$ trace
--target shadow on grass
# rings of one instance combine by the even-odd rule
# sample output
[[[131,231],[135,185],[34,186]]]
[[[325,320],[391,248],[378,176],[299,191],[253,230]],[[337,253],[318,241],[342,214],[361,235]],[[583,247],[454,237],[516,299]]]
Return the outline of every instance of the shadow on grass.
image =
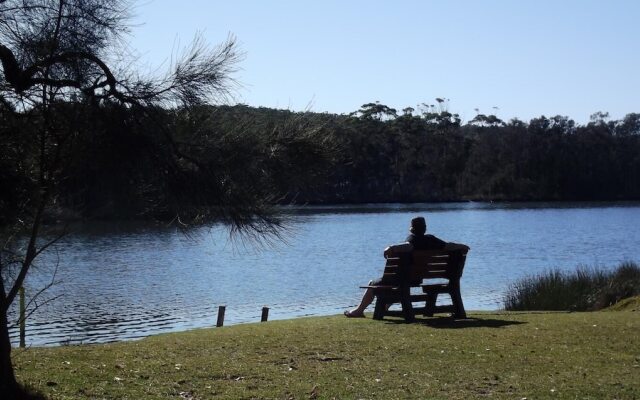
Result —
[[[432,318],[418,318],[411,324],[418,324],[434,328],[449,329],[476,328],[499,328],[511,325],[519,325],[527,322],[504,320],[492,318],[478,318],[456,319],[449,317],[434,317]],[[398,318],[392,319],[385,319],[380,322],[383,322],[393,324],[403,324],[407,323],[404,319]]]
[[[47,400],[47,398],[42,394],[28,385],[22,385],[18,384],[16,388],[14,393],[10,393],[7,399],[20,400]],[[1,397],[4,399],[6,397]]]

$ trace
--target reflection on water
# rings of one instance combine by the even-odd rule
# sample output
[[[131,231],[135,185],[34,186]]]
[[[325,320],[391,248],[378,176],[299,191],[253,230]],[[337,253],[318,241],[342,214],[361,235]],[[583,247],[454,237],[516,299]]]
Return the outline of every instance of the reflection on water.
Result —
[[[430,232],[446,240],[462,242],[471,246],[462,282],[462,293],[467,309],[496,309],[501,307],[501,298],[509,283],[522,276],[554,267],[571,270],[580,264],[610,266],[624,260],[639,260],[640,205],[636,203],[531,203],[499,204],[469,203],[405,204],[289,208],[295,233],[286,244],[259,250],[229,241],[227,231],[217,226],[202,228],[187,236],[172,229],[129,223],[104,223],[78,227],[42,259],[28,277],[27,291],[32,294],[49,280],[56,264],[58,284],[45,293],[50,298],[60,297],[38,309],[27,321],[27,343],[33,345],[101,342],[142,337],[153,334],[215,325],[217,306],[226,304],[225,324],[259,321],[262,305],[270,307],[270,319],[335,314],[356,303],[361,295],[359,285],[379,275],[382,264],[382,248],[404,239],[410,218],[418,214],[426,215]],[[12,329],[13,338],[17,341],[17,331]]]

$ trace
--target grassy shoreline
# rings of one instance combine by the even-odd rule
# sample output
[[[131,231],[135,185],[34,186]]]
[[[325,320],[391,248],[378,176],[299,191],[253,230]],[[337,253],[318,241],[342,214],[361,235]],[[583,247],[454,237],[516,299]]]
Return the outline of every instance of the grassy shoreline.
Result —
[[[174,399],[255,398],[299,399],[318,398],[476,398],[483,397],[516,399],[529,398],[631,399],[640,397],[640,316],[633,306],[624,311],[580,313],[545,312],[501,312],[471,313],[468,321],[452,321],[446,318],[424,319],[414,324],[406,324],[398,320],[347,319],[341,316],[305,318],[191,331],[154,336],[138,341],[107,344],[13,350],[18,380],[54,399]]]

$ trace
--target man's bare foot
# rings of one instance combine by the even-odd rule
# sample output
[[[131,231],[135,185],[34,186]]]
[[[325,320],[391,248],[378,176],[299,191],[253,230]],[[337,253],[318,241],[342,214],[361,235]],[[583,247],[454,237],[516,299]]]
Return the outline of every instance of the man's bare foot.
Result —
[[[356,310],[346,310],[345,312],[344,310],[344,315],[348,318],[364,318],[364,313],[355,311]]]

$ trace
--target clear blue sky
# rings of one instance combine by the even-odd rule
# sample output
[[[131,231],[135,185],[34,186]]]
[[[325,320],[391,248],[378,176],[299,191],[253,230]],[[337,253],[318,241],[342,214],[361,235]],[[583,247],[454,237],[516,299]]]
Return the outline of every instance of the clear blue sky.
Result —
[[[584,124],[595,111],[608,111],[616,120],[631,112],[640,112],[640,1],[538,0],[337,1],[276,1],[148,0],[136,5],[131,46],[141,53],[143,62],[159,65],[191,40],[199,30],[211,44],[221,43],[230,33],[236,36],[245,55],[236,78],[243,84],[235,93],[235,101],[255,106],[338,113],[347,113],[359,109],[362,104],[377,101],[398,109],[432,102],[435,97],[449,98],[449,111],[460,113],[465,121],[474,117],[476,107],[486,114],[498,107],[497,115],[506,120],[515,117],[526,120],[542,115],[566,115]]]

